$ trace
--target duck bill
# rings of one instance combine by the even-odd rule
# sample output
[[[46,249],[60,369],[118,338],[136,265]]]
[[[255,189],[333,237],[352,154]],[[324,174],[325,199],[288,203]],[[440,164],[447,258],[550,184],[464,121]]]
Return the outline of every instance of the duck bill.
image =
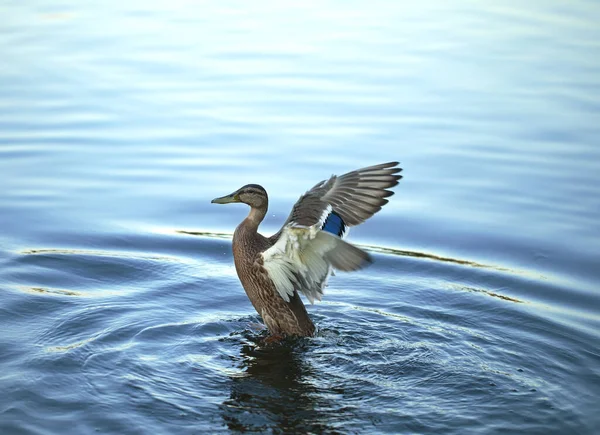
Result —
[[[220,204],[236,203],[240,202],[240,201],[237,195],[237,192],[234,192],[234,193],[221,197],[216,198],[211,201],[211,203]]]

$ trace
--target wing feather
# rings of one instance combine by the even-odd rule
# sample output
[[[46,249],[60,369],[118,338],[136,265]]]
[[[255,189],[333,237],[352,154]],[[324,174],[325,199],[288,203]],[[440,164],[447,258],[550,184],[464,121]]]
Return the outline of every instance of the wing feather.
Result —
[[[264,266],[277,291],[285,301],[289,302],[295,291],[305,294],[312,304],[315,299],[321,300],[328,277],[333,273],[333,269],[348,271],[359,269],[370,263],[371,259],[368,253],[342,240],[337,234],[346,235],[349,227],[360,224],[377,212],[388,202],[386,198],[394,194],[389,188],[397,185],[402,176],[397,174],[402,170],[396,161],[363,168],[321,181],[299,198],[281,229],[269,239],[271,247],[262,253]],[[323,230],[328,219],[332,214],[336,215],[334,220],[335,224]]]
[[[313,304],[315,299],[321,300],[325,286],[333,268],[344,271],[356,270],[364,267],[372,262],[370,255],[366,252],[325,231],[321,231],[315,226],[307,228],[296,227],[289,225],[284,229],[280,238],[274,245],[262,253],[264,267],[272,281],[278,293],[288,303],[295,291],[302,292]]]
[[[307,227],[323,221],[323,213],[331,206],[330,212],[334,212],[339,215],[347,226],[355,226],[365,221],[382,208],[388,201],[384,199],[394,194],[388,189],[397,185],[402,176],[397,174],[402,171],[397,162],[389,162],[352,171],[340,176],[333,176],[327,180],[322,180],[298,199],[281,230],[270,238],[271,243],[275,243],[281,235],[284,228],[291,223]]]

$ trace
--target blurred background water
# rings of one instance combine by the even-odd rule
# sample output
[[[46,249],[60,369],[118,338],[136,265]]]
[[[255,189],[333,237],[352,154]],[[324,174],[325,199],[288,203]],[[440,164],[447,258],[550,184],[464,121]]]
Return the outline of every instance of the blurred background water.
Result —
[[[7,433],[475,433],[598,433],[600,381],[600,147],[600,8],[595,1],[425,1],[417,2],[194,2],[188,1],[0,2],[0,55],[0,433]],[[270,211],[261,229],[266,235],[277,231],[299,194],[330,175],[389,160],[401,160],[405,176],[388,205],[370,221],[352,230],[349,240],[371,251],[376,261],[368,270],[332,277],[324,302],[308,307],[320,330],[317,337],[270,347],[261,343],[265,334],[234,273],[229,237],[248,211],[242,206],[213,206],[209,201],[248,183],[260,183],[270,192]]]

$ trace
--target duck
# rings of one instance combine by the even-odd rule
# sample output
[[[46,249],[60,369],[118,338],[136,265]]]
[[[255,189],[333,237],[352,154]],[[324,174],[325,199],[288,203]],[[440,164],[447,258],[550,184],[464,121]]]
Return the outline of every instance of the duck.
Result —
[[[299,198],[279,231],[268,237],[259,233],[258,229],[267,212],[269,203],[267,191],[259,184],[246,184],[230,194],[213,199],[211,203],[220,204],[243,203],[251,207],[248,215],[235,229],[232,240],[232,248],[235,268],[240,282],[253,306],[262,319],[271,336],[280,339],[290,336],[310,337],[315,335],[316,329],[301,298],[301,293],[312,305],[316,300],[321,301],[329,278],[335,271],[355,271],[363,268],[374,262],[369,253],[345,240],[350,227],[361,224],[380,210],[394,193],[390,188],[396,186],[402,178],[399,162],[389,162],[351,171],[339,176],[334,175],[316,184]]]

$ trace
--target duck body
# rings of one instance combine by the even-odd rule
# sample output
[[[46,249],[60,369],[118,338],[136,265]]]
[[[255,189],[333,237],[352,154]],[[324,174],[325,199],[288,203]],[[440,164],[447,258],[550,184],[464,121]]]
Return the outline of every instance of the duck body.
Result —
[[[250,205],[250,213],[238,226],[234,233],[232,247],[236,271],[247,296],[273,336],[313,336],[316,329],[300,297],[301,292],[313,303],[315,299],[321,300],[327,281],[333,270],[351,271],[360,269],[373,262],[368,253],[343,240],[349,227],[360,223],[379,211],[393,193],[385,189],[397,184],[402,176],[396,174],[401,171],[395,162],[365,168],[320,182],[299,198],[282,228],[271,237],[265,237],[257,231],[268,209],[268,196],[264,187],[254,184],[246,185],[229,195],[214,199],[213,203],[227,203],[242,202]]]
[[[314,334],[315,328],[297,292],[293,296],[288,303],[278,295],[274,284],[264,267],[264,261],[261,254],[274,245],[269,239],[254,231],[248,223],[242,222],[235,230],[232,246],[236,271],[242,285],[247,295],[255,309],[261,317],[272,335],[287,335],[310,336]]]

